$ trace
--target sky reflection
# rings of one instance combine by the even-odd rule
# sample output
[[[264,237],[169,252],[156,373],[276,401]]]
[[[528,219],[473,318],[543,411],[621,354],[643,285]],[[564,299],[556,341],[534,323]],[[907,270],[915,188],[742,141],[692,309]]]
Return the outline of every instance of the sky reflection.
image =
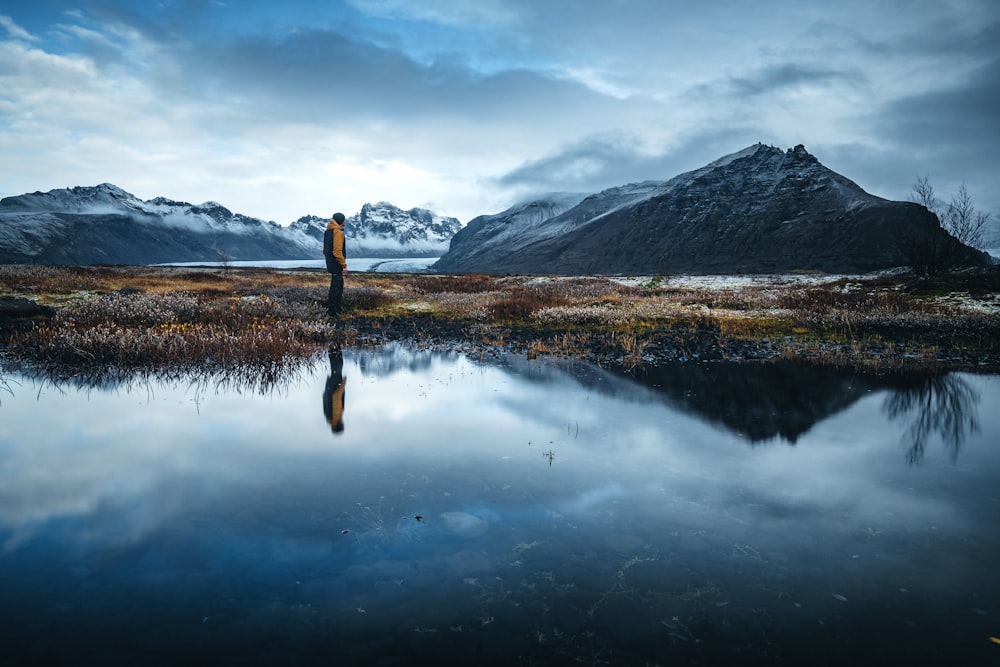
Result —
[[[343,431],[330,432],[328,379],[339,380],[326,355],[265,395],[179,379],[106,387],[5,373],[11,390],[0,404],[0,606],[0,619],[23,625],[25,613],[51,632],[63,626],[45,610],[68,596],[74,609],[92,604],[71,591],[100,589],[112,597],[150,581],[159,588],[140,593],[156,613],[174,614],[173,590],[183,591],[201,619],[221,614],[218,591],[259,614],[255,623],[287,619],[300,604],[348,638],[361,608],[372,611],[363,622],[415,629],[469,627],[473,613],[495,618],[501,611],[484,603],[503,588],[523,614],[533,596],[543,595],[548,609],[559,608],[566,645],[622,651],[621,658],[648,659],[669,651],[707,651],[709,630],[674,627],[673,637],[615,643],[599,613],[614,598],[667,627],[674,617],[745,621],[763,607],[776,616],[809,612],[811,627],[849,599],[856,605],[844,622],[891,610],[897,624],[881,632],[900,641],[898,620],[946,608],[984,610],[934,646],[982,640],[992,614],[1000,614],[995,526],[1000,514],[1000,419],[989,409],[1000,397],[998,377],[954,375],[934,379],[868,376],[786,368],[678,367],[637,379],[578,363],[510,358],[491,366],[461,356],[390,350],[343,352]],[[919,457],[913,457],[911,424],[928,423],[918,405],[951,406],[924,434]],[[516,624],[503,626],[515,656],[547,657]],[[800,650],[792,617],[770,629],[791,655]],[[429,589],[448,591],[439,604],[419,606],[413,595]],[[359,662],[372,657],[371,648],[358,647]],[[691,587],[713,595],[692,598]]]
[[[903,414],[898,393],[864,389],[849,408],[817,424],[793,446],[779,439],[749,449],[742,431],[722,430],[711,416],[683,410],[655,390],[610,373],[600,373],[586,386],[575,382],[573,363],[563,369],[520,361],[505,367],[480,365],[460,356],[412,355],[399,349],[387,354],[346,353],[344,431],[332,434],[321,409],[329,365],[322,360],[285,386],[264,397],[210,390],[179,381],[109,391],[34,384],[24,377],[3,404],[3,496],[0,520],[12,528],[65,515],[85,515],[106,504],[140,506],[135,500],[163,488],[163,499],[129,515],[141,524],[157,524],[185,507],[172,500],[171,485],[193,483],[223,494],[230,485],[296,475],[313,465],[330,468],[340,486],[357,466],[383,466],[391,470],[448,470],[484,465],[509,484],[525,484],[524,473],[558,475],[563,468],[588,489],[555,502],[560,507],[578,506],[614,478],[630,495],[645,487],[668,488],[716,508],[745,503],[750,495],[762,507],[795,505],[877,521],[885,515],[923,517],[957,526],[962,517],[935,498],[920,499],[894,487],[925,475],[900,463],[906,456],[905,429],[893,424]],[[984,462],[995,462],[995,423],[983,423],[973,451],[964,451],[955,462],[969,476]],[[939,441],[935,446],[921,445],[931,467],[943,465],[955,451]],[[970,394],[995,389],[989,379],[954,376]],[[553,473],[535,470],[550,451]],[[982,420],[975,404],[965,420]]]

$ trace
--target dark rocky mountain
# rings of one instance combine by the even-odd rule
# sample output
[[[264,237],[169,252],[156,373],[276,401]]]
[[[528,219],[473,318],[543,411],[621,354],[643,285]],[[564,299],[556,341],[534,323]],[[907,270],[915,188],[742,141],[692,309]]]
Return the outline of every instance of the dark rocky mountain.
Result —
[[[761,273],[801,271],[864,272],[909,265],[926,247],[961,264],[978,265],[990,263],[987,255],[958,243],[941,229],[934,214],[914,203],[889,201],[869,194],[853,182],[825,167],[801,145],[786,151],[758,144],[666,181],[650,181],[613,188],[578,200],[548,197],[497,214],[475,218],[452,239],[450,250],[431,268],[443,272],[586,274]]]
[[[93,187],[79,187],[27,194],[0,199],[0,263],[42,263],[72,265],[105,264],[145,264],[179,262],[214,262],[223,257],[232,260],[281,260],[320,259],[320,241],[328,219],[307,215],[288,227],[235,213],[215,202],[194,205],[161,197],[146,201],[108,183]],[[457,219],[441,217],[423,209],[403,211],[383,201],[376,205],[366,205],[361,213],[348,219],[346,232],[352,257],[440,257],[460,225]]]

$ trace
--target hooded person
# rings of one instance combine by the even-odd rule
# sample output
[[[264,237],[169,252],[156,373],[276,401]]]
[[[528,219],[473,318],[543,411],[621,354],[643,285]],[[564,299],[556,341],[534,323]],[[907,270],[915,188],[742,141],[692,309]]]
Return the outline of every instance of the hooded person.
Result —
[[[326,269],[331,275],[327,307],[329,317],[338,318],[341,313],[341,305],[344,283],[344,276],[348,273],[346,257],[346,243],[343,228],[345,217],[343,213],[337,212],[332,217],[325,230],[323,240],[323,253],[326,263]]]

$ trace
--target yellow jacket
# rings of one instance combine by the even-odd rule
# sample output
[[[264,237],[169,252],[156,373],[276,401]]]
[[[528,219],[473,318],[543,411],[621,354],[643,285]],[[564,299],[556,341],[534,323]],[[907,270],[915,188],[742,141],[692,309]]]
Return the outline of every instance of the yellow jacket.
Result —
[[[327,225],[323,241],[323,252],[326,262],[327,271],[331,273],[341,273],[347,269],[345,236],[342,228],[336,221],[332,220]]]

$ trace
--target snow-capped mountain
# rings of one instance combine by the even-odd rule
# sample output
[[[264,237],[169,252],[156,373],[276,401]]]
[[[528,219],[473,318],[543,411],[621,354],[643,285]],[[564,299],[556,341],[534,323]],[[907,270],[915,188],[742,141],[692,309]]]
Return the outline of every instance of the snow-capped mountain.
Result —
[[[0,200],[0,263],[110,264],[138,264],[219,260],[223,257],[233,260],[317,259],[321,256],[320,242],[327,220],[308,215],[287,227],[230,211],[216,201],[196,205],[160,197],[144,201],[114,185],[106,183],[93,187],[78,187],[26,194]],[[444,218],[419,208],[406,212],[383,202],[351,218],[358,224],[349,226],[345,233],[367,243],[363,246],[348,245],[349,253],[356,257],[438,256],[446,250],[451,236],[461,225],[453,218]]]
[[[462,230],[453,235],[447,257],[461,258],[453,270],[463,270],[462,267],[477,265],[482,262],[488,265],[499,249],[504,249],[508,252],[516,252],[522,245],[563,233],[571,223],[550,226],[547,222],[578,205],[586,195],[570,193],[553,193],[541,198],[520,203],[501,213],[476,217]]]
[[[439,257],[448,250],[451,238],[462,226],[456,218],[439,216],[426,209],[414,208],[405,211],[385,201],[374,204],[365,204],[358,214],[347,217],[344,227],[349,256],[362,257]],[[316,216],[305,216],[292,223],[290,232],[301,235],[311,247],[321,238],[330,219]]]
[[[650,181],[617,187],[583,198],[574,204],[572,198],[562,199],[560,206],[550,197],[473,220],[453,237],[450,250],[431,269],[443,272],[540,273],[577,274],[762,273],[813,270],[828,272],[863,272],[910,265],[926,246],[964,264],[984,264],[986,255],[958,243],[941,229],[936,217],[917,203],[887,201],[868,193],[852,181],[828,169],[800,145],[786,151],[759,143],[666,181]],[[529,221],[525,211],[536,212]]]

